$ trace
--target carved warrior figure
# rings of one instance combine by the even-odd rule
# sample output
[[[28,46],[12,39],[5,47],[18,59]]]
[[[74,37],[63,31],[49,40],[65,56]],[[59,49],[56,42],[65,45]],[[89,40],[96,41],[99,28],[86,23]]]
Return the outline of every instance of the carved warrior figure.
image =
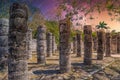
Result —
[[[79,32],[76,34],[77,42],[77,57],[81,57],[82,56],[81,51],[81,38],[82,40],[81,36],[81,32]]]
[[[46,56],[45,58],[46,54],[46,27],[44,26],[39,26],[37,30],[37,62],[40,64],[45,64],[46,62]]]
[[[102,29],[98,31],[97,34],[98,38],[98,42],[97,55],[97,59],[99,60],[103,60],[104,54],[104,48],[105,36],[105,31]]]
[[[60,59],[59,57],[60,61],[59,59],[60,63],[59,61],[60,67],[60,72],[63,73],[71,71],[71,67],[70,56],[70,40],[69,42],[70,38],[70,27],[69,22],[70,24],[69,20],[65,19],[63,20],[61,20],[59,24],[59,28],[60,32],[59,30],[60,34]]]
[[[108,32],[106,34],[106,51],[105,49],[106,53],[106,57],[110,57],[111,55],[111,34],[112,33]]]
[[[27,25],[28,15],[28,8],[25,4],[13,3],[13,4],[10,8],[10,13],[9,26],[10,24],[9,31],[9,50],[8,65],[8,80],[28,80],[28,73],[27,58],[28,60],[27,54],[28,56],[26,49],[27,48],[26,45],[27,47],[26,41],[27,27],[28,29]]]
[[[87,65],[91,65],[92,63],[92,27],[90,25],[86,25],[85,27],[84,25],[84,64]]]
[[[47,35],[47,57],[51,57],[52,55],[52,33],[48,32]]]
[[[0,19],[0,69],[5,69],[6,71],[7,66],[7,62],[8,48],[8,38],[9,24],[9,20],[4,18]]]

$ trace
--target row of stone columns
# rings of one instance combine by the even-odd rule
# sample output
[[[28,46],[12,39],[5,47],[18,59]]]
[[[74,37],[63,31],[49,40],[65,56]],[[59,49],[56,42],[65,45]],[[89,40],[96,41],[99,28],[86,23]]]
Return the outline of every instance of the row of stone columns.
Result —
[[[68,72],[72,69],[70,69],[71,65],[70,60],[69,62],[70,58],[70,51],[69,47],[70,49],[69,44],[70,44],[69,40],[70,28],[70,24],[69,26],[66,20],[62,20],[64,21],[60,21],[60,26],[59,24],[60,30],[60,70],[62,73],[67,72]],[[108,32],[105,33],[104,29],[100,29],[97,33],[97,37],[94,39],[96,39],[94,43],[97,45],[97,48],[94,49],[97,50],[97,60],[103,60],[104,56],[104,53],[106,57],[110,57],[111,55],[111,34],[112,33]],[[83,60],[84,64],[89,65],[93,64],[92,63],[92,39],[93,41],[92,36],[92,27],[90,25],[86,25],[85,27],[84,25],[84,62]],[[81,41],[80,35],[78,32],[74,38],[73,36],[73,53],[77,54],[77,56],[81,56],[80,49],[81,49],[80,45],[81,47],[80,39]],[[117,48],[118,54],[119,52],[120,46],[119,48],[120,40],[120,35],[119,33],[116,39],[117,39],[117,45],[118,43],[116,50]],[[66,35],[67,37],[67,38],[65,37]]]
[[[0,49],[1,53],[2,57],[6,57],[4,55],[8,52],[6,51],[9,50],[8,61],[8,80],[28,80],[28,68],[27,63],[28,57],[26,36],[28,35],[27,31],[28,31],[27,23],[28,17],[28,9],[26,5],[24,4],[14,3],[10,8],[10,17],[9,22],[10,20],[9,31],[9,36],[8,33],[7,21],[2,20],[0,24],[0,30],[1,28],[0,35],[0,41],[1,41],[0,45]],[[60,21],[59,28],[60,38],[59,42],[60,42],[60,59],[59,61],[61,74],[62,73],[71,71],[70,51],[70,23],[69,19],[65,19],[65,20]],[[37,57],[38,63],[43,64],[45,64],[46,60],[46,53],[47,55],[46,46],[46,27],[44,26],[40,26],[38,27],[37,40]],[[93,64],[92,63],[92,28],[90,25],[86,25],[85,27],[84,25],[84,64],[89,65]],[[98,31],[98,55],[100,55],[96,57],[99,59],[103,59],[104,44],[104,31],[100,31],[99,33]],[[80,34],[77,34],[76,38],[77,44],[77,54],[81,55],[80,51],[81,52],[80,48],[81,43],[80,41],[81,39]],[[49,46],[53,45],[53,43],[51,40],[51,34],[49,34],[47,38],[48,40]],[[106,44],[110,44],[110,34],[106,34],[106,39],[107,37]],[[6,52],[4,53],[1,52],[3,52],[2,50],[7,47],[8,44],[9,48],[10,49],[5,50]],[[47,47],[48,52],[53,52],[55,52],[51,50],[49,51],[49,49],[53,48],[53,46],[51,47]],[[106,51],[108,51],[109,53],[110,47],[109,49],[110,45],[108,45]],[[119,44],[120,37],[117,37],[118,42],[117,43]],[[7,35],[8,35],[8,39],[7,40]],[[109,56],[109,54],[105,55],[108,56]],[[119,47],[117,50],[119,51]],[[8,42],[10,43],[7,43]]]
[[[75,36],[73,38],[73,53],[76,54],[77,57],[81,57],[82,55],[82,49],[81,51],[82,47],[82,36],[81,32],[77,32]]]
[[[40,64],[45,64],[46,62],[46,61],[45,57],[48,56],[46,57],[51,57],[53,54],[54,52],[55,54],[56,48],[55,36],[51,33],[50,32],[46,33],[46,27],[44,26],[39,26],[37,30],[37,62]]]
[[[65,72],[69,72],[71,69],[70,52],[70,48],[69,44],[70,44],[69,40],[70,36],[70,25],[67,23],[70,23],[66,20],[68,19],[66,19],[62,21],[61,20],[59,25],[60,29],[60,72],[64,73]],[[86,25],[85,27],[84,25],[84,64],[89,65],[93,64],[92,63],[92,27],[90,25]],[[74,46],[77,46],[77,51],[74,47],[73,51],[76,53],[77,53],[77,55],[81,56],[81,46],[80,48],[81,44],[81,39],[80,35],[82,34],[78,33],[77,36],[76,36],[72,39],[74,39]]]

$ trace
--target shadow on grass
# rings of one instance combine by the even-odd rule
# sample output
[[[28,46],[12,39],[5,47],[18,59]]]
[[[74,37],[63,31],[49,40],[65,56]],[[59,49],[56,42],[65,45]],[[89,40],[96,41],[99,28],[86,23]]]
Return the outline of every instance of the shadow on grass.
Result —
[[[56,74],[60,74],[60,71],[58,70],[37,70],[32,72],[37,75],[45,74],[48,75]]]

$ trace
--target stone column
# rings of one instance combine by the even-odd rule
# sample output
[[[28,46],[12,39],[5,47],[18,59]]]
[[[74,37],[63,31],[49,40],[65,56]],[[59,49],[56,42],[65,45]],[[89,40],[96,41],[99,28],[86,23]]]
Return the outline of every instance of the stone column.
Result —
[[[102,29],[98,31],[97,34],[98,38],[98,42],[97,55],[97,60],[103,60],[104,54],[104,46],[105,38],[104,40],[105,36],[105,32],[104,29]]]
[[[77,41],[77,57],[81,57],[82,56],[81,51],[81,41],[82,37],[81,39],[81,33],[79,31],[76,35]]]
[[[47,57],[51,57],[52,55],[52,34],[53,33],[49,32],[47,34]]]
[[[120,54],[120,33],[118,33],[117,38],[117,53]]]
[[[92,63],[92,27],[89,25],[85,25],[84,28],[84,64],[87,65],[91,65]]]
[[[55,40],[55,36],[53,35],[52,35],[52,53],[55,54],[55,42],[56,44]]]
[[[32,57],[32,29],[29,28],[27,32],[27,45],[28,57],[30,60]]]
[[[58,50],[58,46],[56,42],[55,45],[55,54]]]
[[[70,43],[71,49],[71,53],[73,53],[73,42]]]
[[[37,29],[37,60],[38,64],[45,64],[46,62],[46,27],[42,25],[40,25]]]
[[[106,55],[104,56],[109,57],[111,56],[111,34],[112,33],[108,32],[106,34],[106,48],[105,52],[106,50]]]
[[[117,34],[113,34],[112,36],[111,43],[111,52],[112,54],[116,54],[117,52]]]
[[[76,54],[77,54],[77,40],[76,36],[74,37],[73,38],[73,53]]]
[[[93,47],[94,51],[97,51],[97,44],[98,46],[97,41],[97,37],[93,37]]]
[[[9,26],[10,24],[9,31],[9,50],[8,65],[8,80],[28,80],[28,64],[27,62],[28,58],[27,54],[28,56],[26,49],[27,51],[26,47],[27,49],[26,37],[28,26],[27,28],[28,13],[28,9],[26,5],[25,4],[13,3],[11,7],[10,6],[10,11]]]
[[[60,67],[60,71],[61,73],[70,72],[71,71],[71,67],[70,54],[70,23],[69,25],[70,21],[66,19],[62,20],[61,20],[59,24],[60,39],[60,46],[59,44],[60,48],[60,54],[59,52],[60,55],[60,59],[59,57],[60,61],[59,59],[60,63],[59,61]]]
[[[3,18],[1,19],[0,20],[0,70],[3,69],[1,70],[6,70],[7,66],[7,62],[8,52],[8,38],[9,24],[9,20],[4,18]]]

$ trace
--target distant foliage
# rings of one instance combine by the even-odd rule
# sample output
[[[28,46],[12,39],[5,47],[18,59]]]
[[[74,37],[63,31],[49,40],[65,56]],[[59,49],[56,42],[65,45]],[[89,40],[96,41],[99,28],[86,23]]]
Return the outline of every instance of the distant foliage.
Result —
[[[53,33],[54,37],[55,36],[57,44],[59,41],[59,25],[57,21],[46,21],[45,24],[47,28],[47,32],[49,32]]]

